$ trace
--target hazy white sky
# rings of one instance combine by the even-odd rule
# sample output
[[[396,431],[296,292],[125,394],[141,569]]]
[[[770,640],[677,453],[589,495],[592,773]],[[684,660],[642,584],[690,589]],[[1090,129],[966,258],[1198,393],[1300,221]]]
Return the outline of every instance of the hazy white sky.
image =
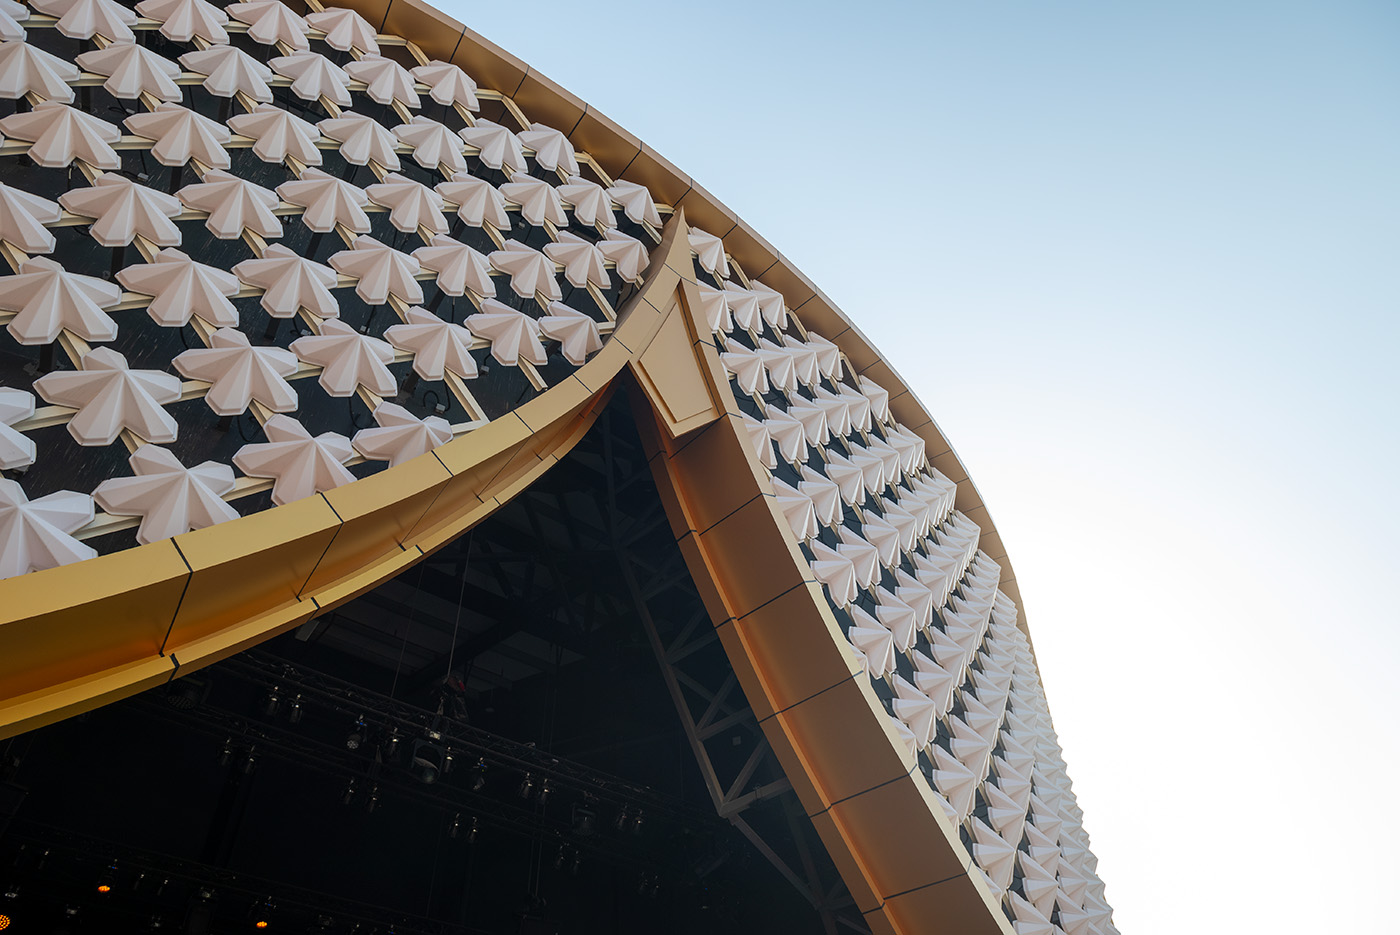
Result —
[[[1397,338],[1400,334],[1400,6],[1390,2],[1261,2],[737,3],[442,3],[445,9],[618,120],[707,187],[801,267],[874,339],[929,406],[975,478],[1011,551],[1058,728],[1120,928],[1127,934],[1380,932],[1394,923],[1382,897],[1400,878],[1395,810],[1400,622],[1392,595],[1397,576]]]

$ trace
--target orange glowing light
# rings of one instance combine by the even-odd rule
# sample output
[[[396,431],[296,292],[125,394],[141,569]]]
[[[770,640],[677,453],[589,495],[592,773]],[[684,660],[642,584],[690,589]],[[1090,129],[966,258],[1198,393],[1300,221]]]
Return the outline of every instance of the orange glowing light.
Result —
[[[11,920],[7,915],[0,914],[0,930],[3,930],[9,927]]]
[[[109,893],[111,890],[111,886],[105,883],[98,885],[97,889],[99,893]]]
[[[266,929],[268,926],[268,921],[260,920],[255,923],[255,927],[259,929]]]

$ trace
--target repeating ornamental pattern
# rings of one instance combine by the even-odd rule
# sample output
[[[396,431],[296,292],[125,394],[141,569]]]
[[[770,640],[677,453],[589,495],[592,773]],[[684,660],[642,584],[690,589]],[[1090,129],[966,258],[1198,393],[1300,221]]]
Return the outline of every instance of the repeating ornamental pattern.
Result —
[[[570,138],[570,129],[536,122],[507,96],[397,37],[382,36],[360,13],[311,1],[305,16],[278,0],[215,5],[205,0],[0,0],[0,534],[0,579],[25,575],[212,526],[330,490],[423,456],[561,383],[610,341],[618,308],[636,291],[673,210],[636,179],[613,178]],[[981,530],[955,507],[957,486],[931,466],[921,438],[894,420],[884,388],[854,373],[834,342],[806,328],[779,291],[748,275],[714,232],[685,228],[699,281],[696,317],[709,333],[741,406],[753,451],[844,635],[843,648],[862,669],[976,867],[1019,935],[1114,935],[1116,931],[1050,717],[1033,655],[997,563],[979,547]]]

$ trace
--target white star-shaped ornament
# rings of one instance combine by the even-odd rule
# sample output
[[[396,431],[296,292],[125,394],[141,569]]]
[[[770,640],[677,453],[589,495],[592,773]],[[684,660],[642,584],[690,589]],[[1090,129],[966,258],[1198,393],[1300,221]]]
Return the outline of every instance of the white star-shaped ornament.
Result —
[[[446,235],[438,235],[427,245],[416,249],[412,255],[420,264],[422,268],[435,272],[439,289],[447,295],[458,296],[464,295],[468,290],[481,297],[494,297],[496,293],[495,284],[490,274],[491,267],[487,258],[470,246]]]
[[[562,300],[562,292],[557,281],[554,262],[540,252],[512,239],[506,241],[502,249],[491,253],[487,259],[494,268],[509,275],[512,289],[520,296],[526,298],[532,297],[538,292],[550,300]]]
[[[131,133],[153,141],[151,152],[158,162],[167,166],[182,166],[194,160],[207,167],[226,170],[230,165],[230,156],[225,148],[231,140],[231,134],[226,126],[176,103],[162,103],[153,111],[134,114],[124,119],[124,124]]]
[[[145,94],[162,101],[177,102],[182,99],[182,91],[175,81],[181,71],[179,66],[134,41],[119,41],[102,48],[79,54],[74,61],[84,70],[108,78],[102,86],[117,99],[138,100]]]
[[[63,329],[70,331],[87,341],[102,342],[114,340],[117,334],[117,324],[104,310],[121,303],[121,290],[116,285],[97,278],[69,272],[56,262],[40,256],[24,261],[16,275],[0,277],[0,309],[17,312],[6,328],[21,345],[51,344]]]
[[[352,248],[338,252],[329,258],[330,265],[344,275],[357,279],[356,292],[368,305],[385,304],[391,295],[408,304],[420,304],[423,300],[423,292],[415,277],[422,270],[418,260],[368,236],[357,237]]]
[[[281,108],[268,104],[260,104],[250,112],[229,118],[227,124],[233,132],[254,140],[253,151],[260,160],[272,164],[280,164],[290,157],[307,166],[320,166],[324,158],[316,144],[322,135],[316,126]]]
[[[182,327],[195,315],[215,327],[237,327],[239,319],[238,311],[229,299],[240,291],[241,286],[237,277],[231,273],[196,262],[184,253],[174,248],[166,248],[156,255],[151,263],[131,265],[118,271],[117,277],[120,284],[133,292],[151,296],[147,311],[152,320],[164,327]]]
[[[0,183],[0,241],[10,244],[26,254],[49,254],[56,248],[56,239],[45,225],[58,222],[62,215],[62,208],[58,203],[34,194]]]
[[[272,244],[265,251],[263,257],[244,261],[234,266],[232,272],[244,283],[264,290],[260,303],[266,312],[274,318],[291,318],[302,308],[322,319],[339,317],[339,306],[329,289],[337,283],[337,275],[333,269],[302,256],[281,244]]]
[[[295,354],[279,347],[251,345],[246,335],[231,328],[221,328],[212,334],[210,347],[186,350],[173,359],[172,364],[187,379],[208,381],[211,385],[204,398],[211,410],[222,417],[242,414],[254,400],[273,412],[291,412],[296,410],[298,401],[297,393],[285,378],[296,372],[298,366]]]
[[[386,401],[375,408],[373,415],[378,427],[359,430],[352,440],[352,445],[367,460],[388,461],[392,467],[419,456],[452,439],[452,428],[446,420],[434,415],[421,420],[403,407]]]
[[[466,324],[472,334],[490,342],[492,358],[504,365],[517,366],[521,358],[536,365],[544,365],[547,361],[547,356],[540,341],[541,334],[540,325],[534,318],[492,299],[482,301],[482,312],[467,317]]]
[[[36,447],[32,439],[10,426],[33,415],[35,411],[35,400],[33,394],[23,390],[0,386],[0,469],[11,470],[26,467],[34,462],[36,455]]]
[[[56,101],[43,101],[27,113],[15,113],[0,120],[0,132],[11,139],[29,141],[31,145],[24,155],[38,165],[53,168],[67,167],[76,160],[98,169],[115,171],[121,168],[121,159],[111,145],[121,139],[120,128],[93,115]]]
[[[508,231],[512,225],[506,210],[506,200],[496,188],[484,180],[463,172],[454,175],[450,181],[437,184],[435,189],[449,205],[455,205],[458,217],[469,226],[483,228],[489,225],[500,231]]]
[[[272,70],[243,50],[230,45],[188,52],[180,56],[179,63],[192,73],[205,76],[202,86],[214,96],[232,98],[240,94],[256,102],[271,103],[274,98],[268,82],[273,76]]]
[[[71,534],[91,522],[94,517],[93,501],[89,495],[68,491],[59,491],[31,501],[17,482],[0,478],[0,580],[96,557],[96,550],[75,539]]]
[[[318,381],[328,394],[335,397],[352,397],[360,386],[380,397],[393,396],[397,390],[397,383],[387,366],[394,358],[393,349],[386,341],[359,332],[338,319],[323,322],[321,334],[301,337],[292,343],[289,348],[300,360],[323,367]]]
[[[279,185],[276,192],[281,199],[304,208],[302,220],[306,227],[315,232],[332,232],[338,225],[353,233],[368,233],[371,229],[371,222],[364,210],[370,199],[363,189],[316,168],[307,168],[299,179],[290,180]]]
[[[395,150],[396,140],[392,133],[371,117],[345,110],[339,117],[323,119],[316,125],[321,134],[338,142],[341,155],[349,162],[355,165],[368,165],[372,162],[388,170],[397,171],[402,167]]]
[[[153,370],[131,370],[124,355],[106,347],[92,349],[82,360],[82,371],[53,371],[35,381],[34,390],[48,402],[78,409],[67,424],[70,434],[83,446],[103,446],[111,444],[124,429],[149,442],[172,443],[178,435],[178,423],[161,407],[179,401],[182,382],[172,374]]]
[[[238,512],[222,499],[222,495],[233,489],[235,481],[232,469],[228,465],[212,461],[206,461],[191,468],[185,468],[174,454],[159,445],[144,445],[131,455],[128,462],[136,476],[107,479],[94,490],[93,499],[109,514],[143,517],[135,537],[140,544],[147,544],[238,518]]]
[[[417,306],[407,309],[405,323],[392,326],[385,330],[385,338],[395,347],[413,354],[413,368],[424,380],[441,381],[449,371],[462,379],[475,379],[478,373],[477,365],[471,353],[473,335],[467,328],[444,320],[423,308]]]
[[[271,59],[267,64],[276,74],[292,79],[291,90],[301,100],[318,101],[323,98],[342,108],[351,107],[352,101],[349,86],[351,78],[342,68],[321,54],[311,51],[303,51]]]
[[[189,44],[197,37],[212,45],[224,45],[230,41],[225,27],[229,21],[228,15],[221,9],[206,0],[142,0],[135,7],[138,14],[161,23],[160,33],[173,42]]]
[[[548,315],[538,320],[538,325],[543,336],[561,343],[561,352],[565,359],[576,366],[583,366],[589,354],[594,353],[602,348],[602,340],[596,320],[584,313],[558,302],[552,302],[550,306]]]
[[[345,436],[334,432],[326,432],[314,437],[296,419],[280,414],[272,417],[262,426],[268,442],[245,445],[233,458],[235,466],[249,476],[275,479],[271,497],[274,503],[281,505],[354,481],[355,477],[343,464],[355,455],[350,442]]]
[[[266,239],[280,238],[283,232],[281,221],[272,211],[281,202],[276,193],[251,181],[222,170],[215,169],[205,173],[201,182],[186,186],[177,193],[180,201],[190,208],[207,212],[206,228],[219,239],[232,240],[241,238],[246,230]]]

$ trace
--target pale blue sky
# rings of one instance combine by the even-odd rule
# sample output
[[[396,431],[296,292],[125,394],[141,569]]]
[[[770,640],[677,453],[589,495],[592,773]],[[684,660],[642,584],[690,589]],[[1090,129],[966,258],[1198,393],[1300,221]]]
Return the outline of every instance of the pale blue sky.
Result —
[[[1400,6],[1386,2],[958,3],[553,3],[470,5],[443,0],[445,9],[615,118],[708,188],[800,266],[875,340],[932,410],[978,482],[1016,563],[1051,705],[1120,926],[1127,934],[1378,931],[1391,923],[1383,895],[1400,875],[1392,794],[1400,767],[1396,690],[1400,624],[1392,593],[1397,568],[1397,315],[1400,311]]]

